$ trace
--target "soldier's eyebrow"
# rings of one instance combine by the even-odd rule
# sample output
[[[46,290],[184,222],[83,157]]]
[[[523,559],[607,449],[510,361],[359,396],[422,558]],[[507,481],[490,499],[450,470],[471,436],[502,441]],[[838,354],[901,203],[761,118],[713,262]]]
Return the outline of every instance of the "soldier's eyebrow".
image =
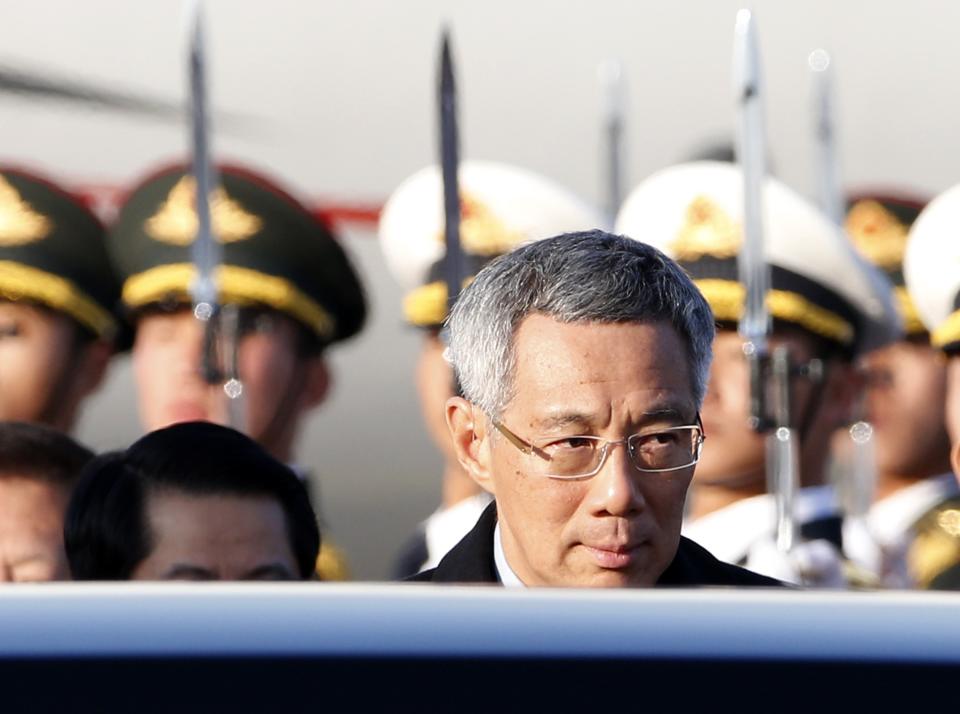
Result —
[[[242,580],[294,580],[298,579],[290,571],[286,566],[280,563],[270,563],[268,564],[260,565],[244,575]]]
[[[215,572],[207,568],[190,564],[180,563],[175,563],[163,573],[162,579],[166,579],[173,580],[177,579],[190,580],[214,580],[218,579]]]

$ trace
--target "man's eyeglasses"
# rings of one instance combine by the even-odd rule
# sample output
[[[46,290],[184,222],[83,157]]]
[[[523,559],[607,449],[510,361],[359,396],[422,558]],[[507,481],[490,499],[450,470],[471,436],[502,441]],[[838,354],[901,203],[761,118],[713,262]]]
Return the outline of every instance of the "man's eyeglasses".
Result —
[[[698,413],[696,424],[640,432],[618,440],[609,440],[599,437],[587,435],[536,438],[528,442],[518,436],[499,421],[494,420],[493,425],[508,441],[523,453],[533,456],[545,476],[557,479],[575,479],[591,477],[601,470],[612,447],[623,443],[634,467],[643,472],[667,472],[688,468],[698,462],[705,436],[700,418]]]

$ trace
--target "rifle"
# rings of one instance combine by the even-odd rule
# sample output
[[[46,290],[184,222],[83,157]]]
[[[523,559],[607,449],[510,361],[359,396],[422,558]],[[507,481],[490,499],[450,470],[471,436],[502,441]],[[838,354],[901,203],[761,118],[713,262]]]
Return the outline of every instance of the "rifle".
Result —
[[[189,47],[188,69],[190,93],[192,166],[195,188],[195,206],[198,226],[197,235],[191,247],[191,256],[197,273],[190,289],[194,316],[201,324],[203,331],[200,371],[207,384],[221,385],[228,400],[231,427],[242,429],[243,413],[242,402],[243,386],[238,374],[239,310],[236,305],[220,306],[218,300],[217,270],[222,261],[222,248],[213,233],[210,200],[215,180],[210,154],[206,74],[206,44],[201,0],[193,0],[190,9]],[[226,367],[221,366],[225,355]]]
[[[603,97],[602,114],[604,136],[603,141],[604,190],[607,200],[607,213],[609,225],[613,226],[623,198],[624,173],[622,157],[623,153],[623,137],[625,121],[625,108],[623,72],[622,63],[615,59],[608,59],[598,66],[598,76]]]
[[[832,58],[824,49],[816,49],[809,55],[808,62],[813,81],[813,124],[816,147],[818,196],[821,209],[839,229],[843,228],[845,209],[837,144]],[[876,466],[872,426],[866,420],[858,419],[847,432],[853,444],[853,456],[847,488],[840,489],[844,502],[844,511],[857,538],[865,539],[876,550],[876,544],[865,519],[874,498],[876,487]],[[856,412],[863,412],[862,405]]]
[[[444,195],[445,241],[444,276],[447,288],[447,315],[451,311],[461,290],[465,275],[460,238],[461,209],[458,176],[459,158],[459,143],[456,106],[456,88],[449,30],[444,29],[441,42],[438,103],[439,115],[440,160]]]
[[[794,503],[799,473],[797,434],[791,423],[791,380],[793,369],[787,347],[777,347],[771,355],[768,341],[772,324],[766,301],[770,283],[770,268],[764,253],[763,195],[765,174],[765,132],[763,110],[763,91],[756,26],[752,13],[745,9],[738,12],[735,28],[734,69],[734,85],[738,114],[737,152],[744,179],[744,241],[738,256],[738,277],[745,290],[745,307],[738,326],[750,372],[750,407],[749,424],[756,432],[766,434],[768,491],[775,496],[777,549],[788,554],[797,540],[797,526],[794,514]],[[773,403],[768,399],[769,387]]]

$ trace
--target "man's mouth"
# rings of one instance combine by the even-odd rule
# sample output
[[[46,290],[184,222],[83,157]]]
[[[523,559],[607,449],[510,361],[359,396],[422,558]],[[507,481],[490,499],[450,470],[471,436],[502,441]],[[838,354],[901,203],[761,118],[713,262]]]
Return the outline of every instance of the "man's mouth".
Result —
[[[608,544],[600,546],[592,546],[584,544],[584,547],[599,567],[607,569],[622,569],[628,567],[637,560],[642,543],[633,544],[629,543],[624,545]]]

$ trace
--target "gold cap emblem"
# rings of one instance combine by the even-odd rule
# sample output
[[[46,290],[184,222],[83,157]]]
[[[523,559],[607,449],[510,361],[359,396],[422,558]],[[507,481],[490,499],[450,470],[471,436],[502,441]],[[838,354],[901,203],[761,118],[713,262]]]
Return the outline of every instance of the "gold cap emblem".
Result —
[[[195,208],[196,184],[192,176],[186,175],[179,180],[155,214],[145,222],[145,229],[148,235],[161,242],[181,246],[189,245],[195,240],[198,229],[198,220]],[[217,187],[212,194],[210,204],[212,230],[216,240],[222,243],[230,243],[248,239],[262,228],[262,219],[247,211],[239,203],[228,196],[222,187]]]
[[[473,255],[494,256],[508,252],[521,243],[524,238],[523,234],[509,229],[485,204],[466,194],[461,194],[461,213],[460,236],[461,246],[464,251]],[[436,237],[442,242],[445,238],[442,232]]]
[[[866,258],[879,267],[887,270],[901,267],[904,256],[908,234],[908,227],[878,201],[872,200],[865,200],[856,202],[848,213],[845,220],[845,228],[859,250]]]
[[[10,247],[24,245],[44,239],[50,233],[53,224],[49,218],[35,211],[30,204],[23,199],[14,186],[9,183],[4,177],[0,176],[0,247]]]
[[[708,256],[722,259],[734,257],[738,254],[742,239],[741,226],[730,217],[722,208],[705,196],[696,196],[687,208],[684,223],[678,232],[676,239],[667,248],[677,261],[692,261]]]

